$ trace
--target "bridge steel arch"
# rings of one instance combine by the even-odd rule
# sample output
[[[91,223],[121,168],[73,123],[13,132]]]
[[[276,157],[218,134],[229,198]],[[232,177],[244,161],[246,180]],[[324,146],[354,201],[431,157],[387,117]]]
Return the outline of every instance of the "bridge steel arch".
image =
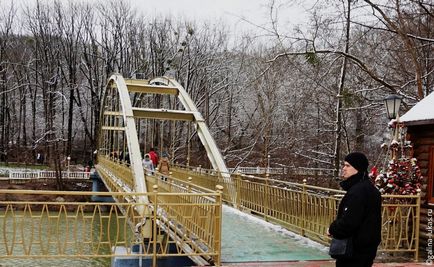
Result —
[[[114,139],[109,137],[114,134],[112,132],[121,132],[125,136],[124,140],[128,149],[130,165],[130,169],[133,177],[133,188],[128,187],[128,185],[124,185],[125,191],[133,191],[141,193],[144,192],[148,192],[144,177],[144,170],[142,166],[142,160],[133,110],[131,101],[126,82],[121,74],[113,74],[108,80],[102,106],[101,115],[100,148],[101,146],[106,149],[105,153],[112,153],[111,151],[107,151],[107,147],[101,142],[107,142],[107,136],[104,138],[105,133],[113,143]],[[141,203],[149,203],[149,198],[145,195],[139,197]],[[108,98],[117,98],[117,99],[108,104]],[[121,117],[121,122],[119,119]]]
[[[225,182],[229,183],[231,178],[222,156],[201,114],[186,91],[176,80],[166,77],[159,77],[149,80],[126,80],[119,74],[113,74],[108,80],[101,111],[101,125],[99,149],[99,153],[103,150],[106,156],[113,152],[108,150],[114,146],[109,142],[117,142],[117,137],[122,133],[129,154],[130,168],[133,180],[125,185],[122,190],[134,192],[145,193],[149,190],[146,186],[144,177],[145,173],[142,167],[142,159],[135,119],[142,118],[149,118],[165,120],[180,120],[193,122],[199,137],[206,151],[214,170],[220,173]],[[185,110],[175,110],[144,108],[133,107],[131,100],[130,93],[168,94],[177,96],[184,109]],[[144,203],[149,203],[147,197],[143,196],[141,200]],[[231,195],[237,193],[230,190]]]

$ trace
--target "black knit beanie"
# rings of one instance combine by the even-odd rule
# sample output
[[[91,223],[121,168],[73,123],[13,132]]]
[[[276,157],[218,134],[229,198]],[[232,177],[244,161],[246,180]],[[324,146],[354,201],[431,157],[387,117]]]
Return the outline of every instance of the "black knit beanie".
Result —
[[[352,152],[346,156],[344,160],[347,162],[357,170],[362,173],[366,171],[369,165],[368,159],[367,158],[363,153],[359,152]]]

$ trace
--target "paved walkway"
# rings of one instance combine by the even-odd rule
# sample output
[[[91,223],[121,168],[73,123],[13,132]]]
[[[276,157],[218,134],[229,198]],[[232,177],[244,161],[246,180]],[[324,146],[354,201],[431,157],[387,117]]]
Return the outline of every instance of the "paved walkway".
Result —
[[[266,267],[331,267],[335,266],[335,262],[330,260],[331,261],[304,261],[272,262],[255,262],[233,263],[223,264],[222,267],[240,266],[241,267],[257,267],[261,266]],[[405,263],[374,263],[374,267],[409,267],[428,266],[432,265],[420,262],[418,263],[410,262]]]

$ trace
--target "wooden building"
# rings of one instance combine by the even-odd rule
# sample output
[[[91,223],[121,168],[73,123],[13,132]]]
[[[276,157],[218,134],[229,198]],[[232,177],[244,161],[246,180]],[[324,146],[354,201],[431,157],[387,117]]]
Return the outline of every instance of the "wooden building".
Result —
[[[407,129],[408,138],[412,142],[413,146],[414,157],[418,160],[418,164],[420,168],[421,173],[424,178],[422,186],[421,197],[420,241],[419,249],[423,252],[427,246],[427,241],[430,234],[428,226],[429,217],[434,220],[433,210],[434,212],[434,93],[432,93],[419,102],[400,118],[400,122],[402,122]]]

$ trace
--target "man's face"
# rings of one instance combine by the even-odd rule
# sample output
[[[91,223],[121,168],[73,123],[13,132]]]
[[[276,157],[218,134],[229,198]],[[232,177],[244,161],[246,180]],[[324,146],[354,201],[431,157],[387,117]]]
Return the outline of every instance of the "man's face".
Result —
[[[358,173],[358,170],[356,169],[352,166],[346,161],[344,161],[344,165],[342,169],[342,178],[345,180],[350,177]]]

